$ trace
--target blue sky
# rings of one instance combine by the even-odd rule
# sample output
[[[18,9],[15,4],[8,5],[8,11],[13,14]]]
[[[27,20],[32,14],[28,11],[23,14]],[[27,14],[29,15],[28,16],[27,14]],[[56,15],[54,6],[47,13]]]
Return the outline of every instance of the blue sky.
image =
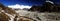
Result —
[[[31,6],[35,4],[40,5],[41,5],[46,1],[44,0],[0,0],[0,2],[6,6],[11,5],[19,4],[22,5],[27,5]],[[60,4],[60,0],[49,0],[54,2]]]
[[[45,1],[43,0],[0,0],[0,2],[7,6],[10,5],[20,4],[21,5],[30,5],[30,6],[35,4],[39,4],[38,5],[43,3]]]

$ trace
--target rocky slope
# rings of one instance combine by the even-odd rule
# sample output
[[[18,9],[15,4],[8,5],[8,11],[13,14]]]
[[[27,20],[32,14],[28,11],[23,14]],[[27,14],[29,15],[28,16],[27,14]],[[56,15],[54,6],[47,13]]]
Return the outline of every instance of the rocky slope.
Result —
[[[9,20],[13,21],[11,19],[13,15],[14,17],[14,14],[17,14],[10,8],[6,7],[2,4],[0,2],[0,21],[9,21]]]
[[[4,5],[0,3],[0,21],[33,21],[35,20],[30,20],[32,19],[28,17],[26,18],[25,16],[21,16],[15,12],[16,11],[12,9],[4,6]],[[25,19],[26,20],[24,20],[24,19]]]
[[[34,11],[21,10],[16,10],[16,11],[3,5],[4,4],[0,4],[0,21],[60,21],[60,13],[54,12],[49,13],[47,12],[42,12],[44,13],[36,11],[35,12],[35,8],[33,9]],[[39,7],[38,11],[40,9]],[[36,9],[37,11],[37,8]]]

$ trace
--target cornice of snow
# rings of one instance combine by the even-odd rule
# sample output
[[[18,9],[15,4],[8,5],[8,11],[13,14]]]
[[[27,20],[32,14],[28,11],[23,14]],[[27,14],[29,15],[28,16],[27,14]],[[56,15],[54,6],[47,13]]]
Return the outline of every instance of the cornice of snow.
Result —
[[[55,4],[51,1],[45,1],[53,4]]]

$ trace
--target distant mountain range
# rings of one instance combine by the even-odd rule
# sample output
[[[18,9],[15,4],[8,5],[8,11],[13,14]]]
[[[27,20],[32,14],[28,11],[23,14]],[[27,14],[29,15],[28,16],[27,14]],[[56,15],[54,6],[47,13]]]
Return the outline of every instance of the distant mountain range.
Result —
[[[15,5],[8,5],[9,8],[16,9],[22,9],[26,8],[30,9],[31,7],[32,6],[24,5],[17,4]]]

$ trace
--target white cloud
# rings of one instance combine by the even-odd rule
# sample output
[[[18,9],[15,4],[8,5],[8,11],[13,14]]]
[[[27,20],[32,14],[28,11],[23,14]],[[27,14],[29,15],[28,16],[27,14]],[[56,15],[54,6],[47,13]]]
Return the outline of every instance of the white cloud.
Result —
[[[15,5],[8,5],[9,8],[21,8],[19,9],[27,8],[31,8],[31,6],[21,5],[17,4]]]

